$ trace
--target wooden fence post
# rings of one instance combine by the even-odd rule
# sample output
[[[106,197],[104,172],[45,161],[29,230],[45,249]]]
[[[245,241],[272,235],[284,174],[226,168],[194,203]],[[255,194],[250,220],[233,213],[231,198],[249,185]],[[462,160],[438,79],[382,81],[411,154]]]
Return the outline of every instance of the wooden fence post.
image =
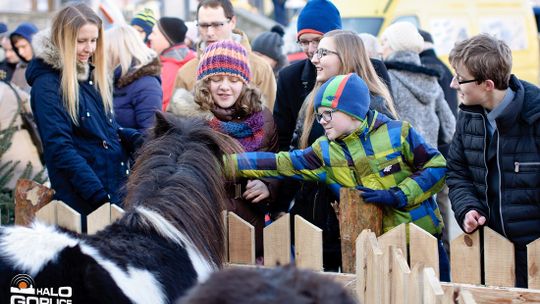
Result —
[[[264,228],[263,233],[264,257],[264,262],[265,266],[274,266],[278,264],[283,265],[289,264],[291,259],[291,239],[290,214],[287,213],[275,221],[270,225]]]
[[[356,242],[356,294],[358,299],[360,303],[366,303],[367,281],[367,274],[369,270],[367,268],[367,251],[369,240],[369,236],[372,232],[368,229],[364,229],[357,238],[355,244]]]
[[[511,242],[488,227],[484,227],[484,242],[485,284],[495,286],[504,286],[511,287],[515,286],[515,272],[514,247]]]
[[[124,212],[121,208],[114,204],[107,203],[90,213],[87,217],[87,234],[91,235],[103,229],[109,225],[122,216]]]
[[[54,190],[44,186],[31,180],[23,179],[19,179],[16,184],[15,191],[15,224],[27,226],[32,222],[37,211],[50,202],[54,194]]]
[[[540,238],[527,245],[528,275],[528,288],[533,289],[540,289],[540,268],[539,270],[540,264]]]
[[[409,242],[410,260],[410,265],[414,266],[416,263],[421,262],[423,263],[425,267],[429,267],[433,268],[438,279],[439,273],[438,241],[435,237],[426,231],[414,224],[410,222],[409,226],[410,244]]]
[[[355,241],[362,230],[369,229],[378,236],[382,234],[382,209],[375,204],[369,204],[364,202],[360,195],[359,191],[355,189],[342,187],[340,191],[339,217],[341,240],[342,264],[343,272],[352,273],[355,271]]]
[[[300,268],[305,268],[317,271],[323,271],[322,244],[322,230],[304,219],[300,215],[295,215],[295,257],[296,265]]]
[[[403,254],[401,249],[391,246],[390,248],[392,264],[391,280],[391,284],[389,284],[390,290],[386,291],[390,293],[389,303],[400,303],[407,304],[408,302],[410,289],[411,271]]]
[[[383,298],[381,292],[383,288],[383,253],[378,244],[376,237],[374,233],[370,233],[368,236],[367,253],[367,275],[366,290],[367,288],[366,297],[366,303],[381,304]]]
[[[429,267],[423,269],[423,273],[424,299],[423,304],[438,304],[443,303],[444,295],[444,291],[443,291],[439,281],[438,276],[435,272],[433,268]]]
[[[81,234],[82,229],[81,224],[81,215],[76,211],[63,202],[54,200],[56,201],[52,201],[36,212],[36,218],[45,223],[51,225],[56,225]]]
[[[481,255],[480,232],[478,229],[477,231],[471,234],[467,234],[463,233],[450,242],[451,262],[451,272],[452,282],[474,284],[481,284]]]
[[[229,243],[229,255],[230,263],[247,264],[255,264],[255,234],[254,227],[246,221],[234,213],[232,212],[228,212],[228,221]]]

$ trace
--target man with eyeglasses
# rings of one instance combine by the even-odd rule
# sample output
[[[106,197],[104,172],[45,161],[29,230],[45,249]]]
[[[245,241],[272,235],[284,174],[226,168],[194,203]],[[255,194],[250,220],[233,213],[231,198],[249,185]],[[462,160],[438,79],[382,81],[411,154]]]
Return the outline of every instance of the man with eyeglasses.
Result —
[[[244,33],[235,28],[237,21],[232,4],[229,0],[201,0],[197,8],[197,24],[201,41],[199,43],[197,49],[198,56],[189,62],[180,69],[177,74],[175,86],[177,90],[182,89],[191,92],[196,82],[196,73],[200,57],[208,45],[217,41],[228,40],[233,40],[243,45],[248,52],[249,65],[252,72],[252,83],[262,92],[265,102],[265,106],[271,110],[273,109],[276,91],[276,83],[272,68],[259,56],[253,53],[247,37]]]
[[[511,50],[504,42],[486,34],[481,34],[458,43],[450,53],[449,59],[456,76],[452,79],[451,87],[456,89],[462,100],[456,132],[449,150],[447,166],[447,181],[451,203],[457,221],[465,233],[472,233],[484,224],[514,243],[515,257],[516,287],[527,287],[527,254],[526,245],[540,237],[540,88],[519,79],[511,73],[512,61]]]

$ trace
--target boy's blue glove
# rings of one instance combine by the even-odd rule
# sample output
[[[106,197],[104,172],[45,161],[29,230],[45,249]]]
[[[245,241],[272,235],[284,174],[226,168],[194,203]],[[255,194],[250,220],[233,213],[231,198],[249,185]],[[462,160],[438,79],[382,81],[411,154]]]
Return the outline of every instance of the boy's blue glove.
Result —
[[[375,190],[368,188],[363,187],[359,186],[355,188],[362,191],[361,195],[365,202],[370,203],[374,203],[390,207],[399,209],[404,207],[407,203],[406,198],[399,195],[398,191],[402,191],[398,189],[397,190],[393,189],[385,190]]]

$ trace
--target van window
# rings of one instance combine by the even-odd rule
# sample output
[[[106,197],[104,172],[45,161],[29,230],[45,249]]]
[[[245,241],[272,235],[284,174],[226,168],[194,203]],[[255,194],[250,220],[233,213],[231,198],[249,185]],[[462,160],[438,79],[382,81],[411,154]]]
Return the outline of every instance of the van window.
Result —
[[[400,16],[394,19],[392,23],[399,22],[407,22],[411,23],[417,27],[418,29],[420,26],[420,22],[417,16],[409,15],[403,15],[405,16]]]
[[[343,29],[354,31],[358,33],[369,33],[377,37],[384,20],[383,18],[371,17],[366,17],[364,18],[342,18],[342,25]]]

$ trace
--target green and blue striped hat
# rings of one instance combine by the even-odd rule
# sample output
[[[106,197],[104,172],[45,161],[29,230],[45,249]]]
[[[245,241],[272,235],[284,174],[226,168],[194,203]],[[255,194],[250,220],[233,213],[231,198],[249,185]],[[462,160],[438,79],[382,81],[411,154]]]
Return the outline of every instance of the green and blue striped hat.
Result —
[[[331,78],[322,85],[315,96],[314,105],[315,113],[319,107],[323,106],[338,110],[351,116],[359,120],[364,120],[369,109],[370,101],[370,95],[368,87],[362,79],[355,73],[351,73],[346,75],[338,75]]]

